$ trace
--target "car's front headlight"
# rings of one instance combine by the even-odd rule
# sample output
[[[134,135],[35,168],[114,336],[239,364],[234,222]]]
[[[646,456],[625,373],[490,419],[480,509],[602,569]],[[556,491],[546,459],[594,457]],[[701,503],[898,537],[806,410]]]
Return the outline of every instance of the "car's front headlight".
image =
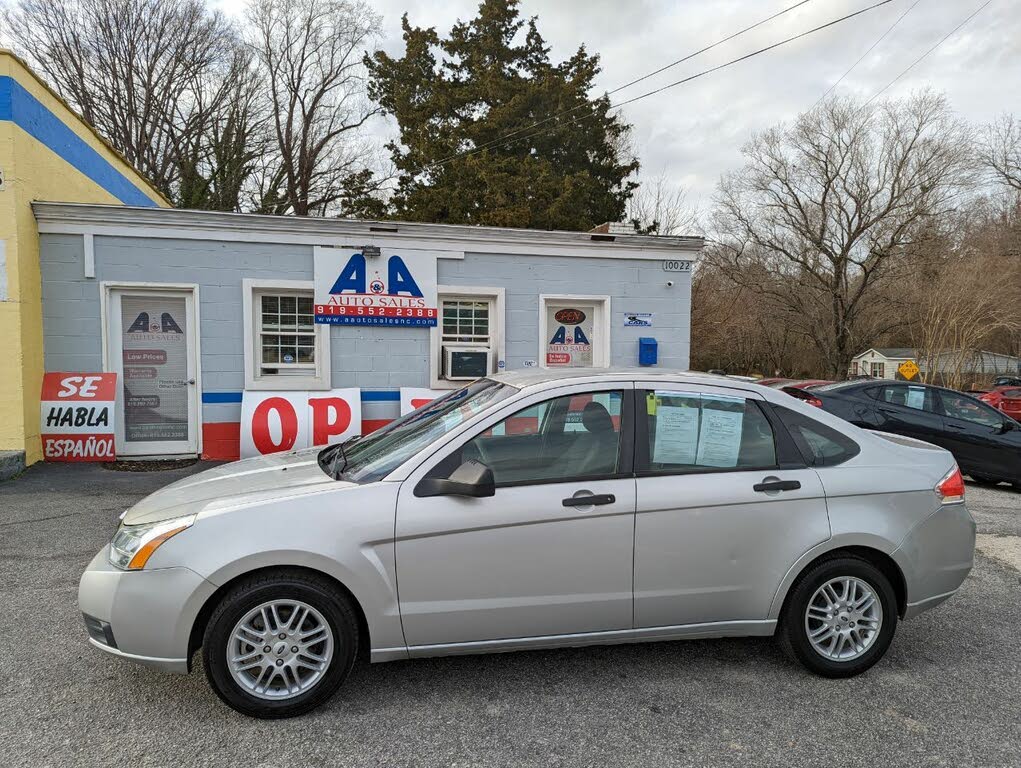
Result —
[[[150,557],[168,539],[191,526],[196,518],[195,514],[149,524],[133,525],[121,525],[112,540],[109,558],[111,564],[124,570],[138,570],[143,568]]]

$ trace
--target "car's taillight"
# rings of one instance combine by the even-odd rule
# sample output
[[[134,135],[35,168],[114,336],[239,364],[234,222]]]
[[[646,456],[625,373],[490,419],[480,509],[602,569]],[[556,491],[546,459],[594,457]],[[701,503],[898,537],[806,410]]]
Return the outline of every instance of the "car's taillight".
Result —
[[[815,397],[810,396],[803,399],[806,403],[815,407],[822,408],[824,403],[819,399]]]
[[[964,480],[959,468],[956,466],[935,486],[935,492],[940,498],[943,504],[947,504],[956,503],[964,501],[965,493],[965,485]]]

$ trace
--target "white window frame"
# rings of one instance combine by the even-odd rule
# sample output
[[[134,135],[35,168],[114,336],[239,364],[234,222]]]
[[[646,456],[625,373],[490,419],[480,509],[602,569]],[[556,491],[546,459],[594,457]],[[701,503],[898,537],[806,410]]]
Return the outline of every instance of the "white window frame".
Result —
[[[442,307],[444,299],[489,301],[492,307],[489,323],[493,365],[495,369],[491,373],[499,372],[505,369],[505,289],[501,287],[461,286],[449,286],[439,285],[437,289],[437,306],[439,313],[437,325],[430,328],[430,389],[458,389],[468,382],[461,380],[447,380],[442,377]],[[483,346],[479,344],[467,344],[464,346]]]
[[[593,322],[594,333],[599,338],[597,343],[593,342],[593,368],[605,368],[610,366],[611,356],[610,334],[611,330],[611,298],[607,295],[545,294],[540,294],[539,299],[539,342],[537,362],[540,368],[547,369],[546,358],[546,351],[548,335],[547,310],[547,303],[592,303],[596,305],[597,312]]]
[[[272,390],[291,391],[313,390],[318,391],[331,389],[330,326],[326,324],[315,324],[315,339],[316,373],[312,376],[282,375],[259,375],[261,349],[256,349],[258,340],[256,332],[256,297],[265,294],[283,294],[301,292],[313,293],[314,281],[262,279],[244,278],[243,283],[244,348],[245,390],[264,391]]]

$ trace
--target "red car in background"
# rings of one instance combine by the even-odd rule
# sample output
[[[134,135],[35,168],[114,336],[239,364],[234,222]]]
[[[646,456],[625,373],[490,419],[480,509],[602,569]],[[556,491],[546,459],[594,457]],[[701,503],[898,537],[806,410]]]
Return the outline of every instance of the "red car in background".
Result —
[[[812,395],[810,390],[821,386],[834,383],[832,380],[816,380],[810,379],[791,382],[772,386],[809,404],[818,407],[822,407],[822,401]]]
[[[990,405],[1016,420],[1021,421],[1021,387],[1013,386],[998,386],[987,392],[978,395],[978,399]]]

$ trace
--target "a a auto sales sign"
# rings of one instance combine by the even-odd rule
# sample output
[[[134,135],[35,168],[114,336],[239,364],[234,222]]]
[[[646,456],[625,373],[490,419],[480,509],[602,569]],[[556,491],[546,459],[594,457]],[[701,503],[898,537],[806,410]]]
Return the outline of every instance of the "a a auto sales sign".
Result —
[[[377,255],[368,255],[358,250],[340,248],[316,247],[314,257],[314,288],[315,322],[329,324],[426,327],[437,325],[437,252],[416,250],[384,249]]]
[[[41,433],[44,457],[48,461],[110,461],[115,459],[115,437],[114,420],[116,393],[116,373],[80,373],[56,372],[44,374],[41,398]]]

